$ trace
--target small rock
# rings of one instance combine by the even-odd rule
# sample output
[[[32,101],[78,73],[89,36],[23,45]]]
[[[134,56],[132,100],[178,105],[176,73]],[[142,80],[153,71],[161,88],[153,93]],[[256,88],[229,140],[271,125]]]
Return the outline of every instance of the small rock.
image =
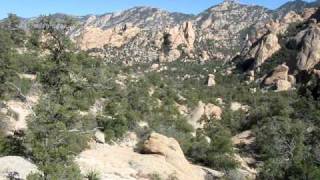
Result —
[[[94,135],[94,138],[97,143],[101,143],[104,144],[105,142],[105,134],[99,130],[97,130]]]
[[[207,85],[209,87],[215,86],[216,84],[215,80],[215,76],[213,74],[209,74],[208,76],[208,80]]]

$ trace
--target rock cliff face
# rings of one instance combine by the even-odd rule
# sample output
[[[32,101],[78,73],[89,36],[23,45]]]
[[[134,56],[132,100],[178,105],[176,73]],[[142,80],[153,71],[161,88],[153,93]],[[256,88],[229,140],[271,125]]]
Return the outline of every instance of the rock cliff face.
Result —
[[[256,41],[252,41],[248,40],[247,47],[242,52],[241,57],[249,62],[249,60],[252,62],[247,65],[254,69],[256,69],[266,63],[267,59],[272,59],[273,55],[278,54],[282,55],[281,59],[277,59],[281,63],[288,63],[288,66],[294,70],[302,71],[306,70],[308,71],[313,69],[320,61],[319,46],[320,39],[319,38],[320,31],[319,18],[320,11],[315,8],[309,8],[298,14],[292,11],[288,13],[283,17],[275,21],[271,21],[265,25],[265,27],[260,29],[261,38]],[[293,54],[290,57],[288,50]]]
[[[213,7],[198,15],[195,21],[199,29],[201,35],[199,35],[199,41],[206,42],[210,41],[210,44],[203,44],[206,45],[212,46],[214,47],[209,47],[212,53],[216,53],[220,52],[226,55],[229,53],[225,52],[221,52],[224,50],[230,53],[235,53],[239,51],[245,42],[246,37],[255,38],[255,29],[264,25],[267,21],[271,19],[271,11],[259,6],[252,6],[239,4],[234,1],[224,1],[223,3]]]
[[[248,53],[247,55],[246,55],[248,59],[253,58],[255,61],[254,66],[255,68],[260,66],[269,58],[275,53],[280,50],[281,46],[279,44],[277,34],[274,32],[271,31],[266,34],[252,46],[252,48]]]
[[[248,43],[248,41],[255,42],[263,36],[266,32],[264,25],[271,20],[282,20],[286,18],[291,21],[294,17],[288,16],[288,14],[294,16],[298,13],[302,13],[305,7],[312,8],[319,4],[317,3],[309,3],[297,1],[289,3],[273,11],[260,6],[246,5],[230,0],[225,0],[224,2],[208,9],[197,15],[191,15],[180,13],[172,13],[160,9],[148,7],[137,7],[116,13],[108,13],[101,15],[89,15],[81,17],[74,17],[78,22],[79,26],[68,33],[70,37],[75,40],[80,48],[88,51],[94,55],[105,57],[108,61],[120,61],[126,63],[130,62],[171,61],[179,59],[186,61],[191,61],[222,60],[226,61],[230,59],[242,50],[242,47]],[[28,23],[36,22],[36,19],[27,20],[25,18],[21,26],[26,28]],[[271,34],[266,40],[276,41],[274,34]],[[59,19],[64,14],[57,14],[53,16]],[[309,14],[305,12],[305,17]]]
[[[307,29],[301,32],[298,36],[302,37],[299,43],[301,47],[301,49],[297,57],[297,66],[299,70],[309,70],[319,63],[320,59],[320,29],[319,24],[316,24],[316,21],[315,23],[311,23]]]

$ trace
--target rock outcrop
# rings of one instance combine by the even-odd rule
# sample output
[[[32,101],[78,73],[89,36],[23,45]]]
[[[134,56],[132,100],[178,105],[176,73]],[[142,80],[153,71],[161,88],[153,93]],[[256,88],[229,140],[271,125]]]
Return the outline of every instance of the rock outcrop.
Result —
[[[234,56],[233,51],[242,47],[245,43],[244,39],[248,34],[252,34],[251,29],[258,29],[271,19],[270,12],[266,9],[262,7],[257,6],[253,6],[241,4],[235,1],[228,0],[217,5],[212,7],[201,13],[196,17],[195,22],[197,25],[200,32],[199,37],[200,45],[202,44],[203,49],[209,49],[213,60],[214,55],[218,55],[219,59],[223,59],[227,60],[228,55]],[[218,51],[221,49],[228,49],[229,51],[224,52]],[[209,45],[205,42],[214,42],[214,44]],[[249,38],[254,38],[254,35],[250,36]]]
[[[159,57],[159,61],[162,62],[170,62],[178,59],[183,53],[186,55],[193,56],[189,53],[194,50],[194,44],[196,36],[195,30],[194,30],[192,22],[188,21],[189,22],[185,22],[181,25],[178,25],[172,28],[167,28],[163,34],[163,37],[159,38],[162,39],[162,43],[161,47],[157,47],[162,49],[162,52]]]
[[[215,86],[216,85],[215,76],[216,75],[210,74],[208,75],[207,86],[210,87]]]
[[[75,161],[79,166],[84,175],[94,171],[99,173],[101,179],[106,180],[112,179],[115,180],[123,180],[150,179],[150,176],[155,174],[159,175],[162,179],[175,178],[179,180],[205,180],[206,177],[211,177],[212,179],[223,176],[223,173],[211,170],[198,166],[192,165],[186,160],[178,142],[174,139],[156,133],[152,133],[148,139],[144,143],[143,148],[144,154],[137,153],[131,148],[116,145],[100,144],[92,144],[90,149],[87,150],[78,155]]]
[[[201,118],[205,117],[209,120],[215,119],[217,120],[221,119],[222,114],[223,112],[221,108],[220,107],[210,103],[209,104],[205,104],[201,101],[199,101],[197,106],[194,110],[190,112],[189,116],[187,117],[188,121],[189,125],[190,124],[196,129],[200,128],[200,129],[204,127],[205,122],[203,122],[202,123]]]
[[[274,84],[278,81],[280,80],[284,80],[287,81],[288,79],[288,77],[289,67],[284,64],[277,66],[269,76],[264,80],[264,84],[266,85],[270,85]]]
[[[81,49],[86,50],[92,49],[94,48],[103,49],[105,44],[106,45],[110,45],[109,46],[118,48],[127,43],[141,31],[139,28],[135,27],[130,27],[126,26],[126,28],[121,27],[117,27],[110,29],[108,29],[104,30],[99,28],[93,27],[86,27],[82,32],[79,38],[77,38],[78,44]]]
[[[301,49],[297,56],[297,66],[299,70],[309,70],[313,69],[315,65],[317,65],[320,61],[320,28],[318,24],[313,23],[311,24],[310,24],[308,28],[299,34],[296,36],[298,36],[302,37],[300,43]]]
[[[264,81],[264,85],[268,86],[273,85],[275,85],[277,91],[287,91],[289,90],[295,85],[296,81],[294,76],[292,75],[288,75],[289,69],[289,67],[284,64],[283,64],[276,67],[269,76],[266,77]]]
[[[277,34],[275,31],[269,31],[268,33],[263,36],[256,42],[253,45],[249,51],[245,56],[246,59],[254,59],[254,62],[253,67],[256,68],[260,66],[270,57],[281,49],[281,47],[279,44]]]
[[[220,107],[210,103],[208,104],[203,108],[205,108],[204,113],[207,119],[215,119],[220,120],[222,116],[223,111],[221,107],[220,109]]]
[[[27,176],[33,173],[40,173],[36,165],[35,165],[29,161],[21,157],[17,156],[6,156],[4,157],[0,157],[0,180],[15,179],[19,179],[24,180],[28,177]]]

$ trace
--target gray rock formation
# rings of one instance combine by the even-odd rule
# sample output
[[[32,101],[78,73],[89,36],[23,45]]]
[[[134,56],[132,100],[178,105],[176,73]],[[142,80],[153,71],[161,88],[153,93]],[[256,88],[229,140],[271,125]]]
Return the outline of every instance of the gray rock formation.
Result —
[[[301,49],[297,57],[297,66],[299,70],[309,70],[313,69],[315,65],[317,65],[320,61],[320,29],[319,25],[315,24],[310,24],[310,25],[306,30],[302,32],[303,34],[302,38],[301,39]],[[301,36],[301,33],[297,35]]]
[[[249,51],[248,54],[245,55],[246,59],[254,59],[254,68],[256,68],[260,66],[269,58],[274,54],[281,49],[281,46],[279,45],[278,38],[276,32],[272,31],[268,31],[270,32],[268,33],[263,36],[254,44],[253,45]]]

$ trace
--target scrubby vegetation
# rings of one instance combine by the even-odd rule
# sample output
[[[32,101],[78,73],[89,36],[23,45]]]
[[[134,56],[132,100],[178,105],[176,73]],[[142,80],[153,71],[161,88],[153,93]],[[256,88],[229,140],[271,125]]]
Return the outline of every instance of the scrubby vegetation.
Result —
[[[38,28],[27,34],[17,28],[17,18],[11,14],[0,30],[0,101],[3,102],[10,99],[19,98],[19,93],[26,94],[30,89],[32,83],[39,83],[43,92],[35,111],[35,115],[29,117],[27,133],[18,137],[9,138],[0,133],[0,155],[16,155],[25,156],[33,160],[44,174],[33,174],[28,179],[81,179],[80,170],[73,162],[73,158],[85,148],[95,129],[103,130],[108,141],[121,139],[129,131],[134,131],[142,138],[147,136],[152,130],[177,139],[189,159],[195,163],[204,165],[218,170],[227,171],[237,168],[239,164],[232,158],[235,153],[253,155],[261,163],[259,179],[320,179],[319,158],[320,144],[319,137],[319,101],[311,96],[307,89],[280,93],[258,91],[254,93],[249,90],[259,86],[254,84],[246,84],[244,74],[226,74],[227,65],[216,62],[201,64],[194,62],[176,62],[165,64],[168,69],[160,72],[148,71],[150,64],[140,64],[129,67],[116,63],[107,63],[102,59],[94,58],[83,52],[77,51],[65,34],[73,24],[70,18],[58,21],[50,17],[43,17]],[[200,102],[217,104],[217,97],[224,100],[222,120],[207,121],[203,130],[196,130],[196,136],[191,135],[195,130],[179,112],[176,103],[187,105],[191,110]],[[257,139],[252,149],[234,148],[230,138],[238,133],[252,129]],[[239,102],[250,106],[250,113],[229,110],[230,102]],[[216,74],[217,85],[213,87],[206,87],[207,74]],[[20,73],[37,74],[36,82],[19,78]],[[97,102],[103,102],[101,110],[94,115],[89,113]],[[98,179],[98,175],[94,172],[87,175],[87,179]],[[146,122],[148,127],[138,126],[142,122]],[[41,36],[47,37],[47,41],[42,42]],[[0,114],[0,120],[7,117]],[[157,179],[156,174],[152,178]]]

